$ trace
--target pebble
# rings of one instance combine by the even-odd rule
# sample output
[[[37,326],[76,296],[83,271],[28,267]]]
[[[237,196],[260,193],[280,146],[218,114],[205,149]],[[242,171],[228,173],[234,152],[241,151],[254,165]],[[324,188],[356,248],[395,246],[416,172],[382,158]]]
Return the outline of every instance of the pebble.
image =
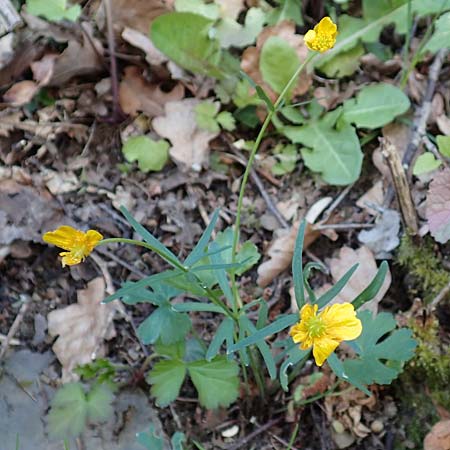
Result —
[[[374,420],[371,424],[370,429],[375,433],[379,433],[384,430],[384,425],[382,421],[378,420]]]

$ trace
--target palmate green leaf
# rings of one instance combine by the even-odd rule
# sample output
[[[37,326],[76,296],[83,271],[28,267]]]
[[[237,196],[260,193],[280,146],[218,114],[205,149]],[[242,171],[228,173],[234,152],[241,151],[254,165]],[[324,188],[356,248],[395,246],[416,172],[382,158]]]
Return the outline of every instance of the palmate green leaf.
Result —
[[[74,5],[69,7],[66,0],[27,0],[27,13],[37,16],[41,16],[50,21],[59,21],[65,19],[74,22],[77,20],[81,13],[81,9],[80,5]]]
[[[286,126],[281,130],[292,142],[302,144],[308,147],[301,150],[305,164],[310,170],[320,173],[325,182],[334,185],[347,185],[358,179],[361,171],[363,156],[358,137],[354,128],[350,125],[345,124],[337,129],[333,127],[340,113],[340,108],[317,120],[311,120],[308,124],[301,126]]]
[[[105,384],[95,384],[87,395],[87,414],[89,422],[102,422],[108,420],[113,414],[113,410],[112,403],[114,399],[114,394],[112,390]]]
[[[185,12],[172,12],[158,17],[152,22],[150,36],[153,43],[157,48],[177,64],[185,69],[197,74],[207,75],[217,78],[223,78],[223,73],[220,68],[221,52],[219,41],[209,37],[209,31],[214,22],[201,15]]]
[[[58,389],[51,403],[51,408],[48,417],[48,432],[52,438],[59,438],[76,437],[84,430],[88,416],[88,405],[87,398],[81,383],[68,383]]]
[[[239,370],[238,364],[234,360],[229,360],[224,356],[218,356],[209,362],[205,360],[196,361],[188,364],[188,371],[194,385],[198,392],[200,403],[208,409],[217,409],[219,406],[226,407],[237,399],[239,391],[239,380],[238,376]]]
[[[395,330],[396,324],[394,317],[390,313],[382,312],[373,318],[370,311],[362,311],[357,314],[362,323],[363,331],[359,338],[348,343],[359,356],[354,359],[347,359],[342,362],[342,368],[337,375],[358,386],[374,384],[389,384],[400,374],[402,364],[412,358],[417,343],[412,338],[412,332],[406,328]],[[333,371],[337,367],[336,363],[332,365]]]
[[[344,103],[343,116],[344,120],[357,126],[372,129],[381,127],[389,123],[396,117],[406,112],[410,106],[410,102],[407,96],[398,88],[389,84],[381,83],[377,83],[364,88],[360,91],[355,99],[348,100]]]
[[[294,48],[290,46],[288,42],[277,36],[271,36],[264,44],[260,54],[259,67],[264,81],[277,93],[281,93],[297,69],[300,63],[299,58]]]
[[[122,151],[126,159],[130,162],[137,161],[139,169],[143,172],[156,171],[161,171],[169,159],[169,143],[164,140],[160,140],[156,141],[146,136],[136,136],[127,140],[122,148]]]
[[[437,169],[442,165],[442,161],[438,160],[433,153],[429,152],[425,152],[418,157],[415,162],[413,168],[413,175],[417,176],[422,175]]]
[[[144,344],[153,344],[159,339],[165,345],[173,343],[184,339],[191,327],[191,322],[187,314],[178,312],[174,310],[169,302],[166,302],[159,307],[146,319],[142,322],[137,331],[139,337]]]
[[[152,385],[151,389],[151,393],[156,399],[157,404],[162,407],[166,406],[177,398],[186,374],[186,365],[184,361],[174,359],[158,361],[149,373],[147,377],[148,382]]]

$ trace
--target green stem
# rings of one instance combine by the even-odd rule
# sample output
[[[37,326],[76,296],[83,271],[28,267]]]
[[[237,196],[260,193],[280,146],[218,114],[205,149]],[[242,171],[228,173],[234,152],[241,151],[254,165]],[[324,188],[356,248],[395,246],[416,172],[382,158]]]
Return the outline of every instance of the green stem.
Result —
[[[264,136],[266,130],[278,108],[293,85],[299,75],[302,71],[317,54],[318,53],[311,53],[297,69],[280,94],[274,105],[273,109],[268,111],[267,115],[259,132],[252,149],[249,158],[242,180],[240,188],[233,238],[232,253],[232,262],[236,262],[236,256],[239,237],[239,233],[241,222],[242,207],[245,190],[253,163],[258,150]],[[239,296],[234,273],[231,277],[233,295],[235,299],[236,309],[237,307],[242,308],[242,302]]]
[[[98,242],[97,246],[110,244],[113,243],[122,243],[134,245],[143,247],[152,251],[158,254],[162,258],[175,267],[181,270],[186,273],[190,270],[175,259],[168,256],[168,255],[164,254],[158,249],[151,245],[146,242],[138,240],[123,238],[108,238],[102,240]]]

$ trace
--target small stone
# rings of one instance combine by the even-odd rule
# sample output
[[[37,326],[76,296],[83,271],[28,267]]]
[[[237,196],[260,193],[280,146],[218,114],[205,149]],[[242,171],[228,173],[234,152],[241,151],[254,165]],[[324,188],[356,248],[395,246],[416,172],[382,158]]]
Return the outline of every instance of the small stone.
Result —
[[[221,433],[222,437],[227,438],[231,438],[235,436],[239,433],[239,427],[238,425],[234,425],[231,427],[226,429]]]
[[[384,430],[384,425],[382,421],[378,420],[374,420],[371,424],[370,429],[375,433],[379,433]]]

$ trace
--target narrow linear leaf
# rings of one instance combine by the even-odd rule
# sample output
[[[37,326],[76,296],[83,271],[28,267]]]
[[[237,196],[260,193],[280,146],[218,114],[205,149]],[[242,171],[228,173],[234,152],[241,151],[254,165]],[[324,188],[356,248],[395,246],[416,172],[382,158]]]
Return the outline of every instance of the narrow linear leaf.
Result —
[[[359,309],[363,304],[373,299],[377,295],[383,284],[387,273],[389,269],[389,264],[385,261],[383,261],[380,266],[375,276],[371,282],[352,302],[355,310]]]

